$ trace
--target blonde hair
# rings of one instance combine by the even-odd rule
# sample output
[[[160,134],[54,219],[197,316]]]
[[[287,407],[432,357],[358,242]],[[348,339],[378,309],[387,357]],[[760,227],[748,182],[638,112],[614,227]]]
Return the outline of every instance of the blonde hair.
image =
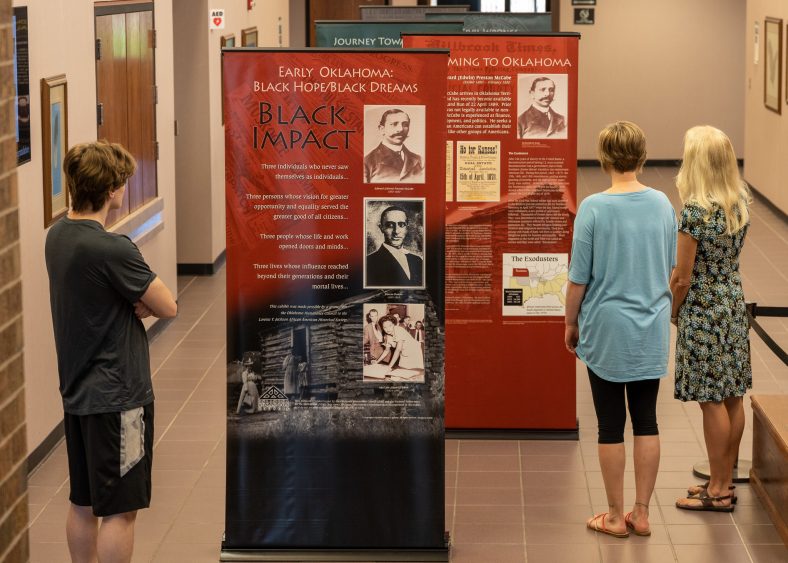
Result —
[[[708,221],[714,203],[724,211],[727,225],[726,234],[733,234],[742,229],[749,221],[748,205],[751,201],[749,189],[740,176],[736,156],[730,139],[719,129],[709,126],[696,126],[687,131],[684,138],[684,149],[682,165],[676,178],[676,183],[682,203],[692,203],[706,210]]]
[[[122,145],[104,140],[74,145],[66,154],[63,166],[67,187],[71,200],[72,209],[77,212],[90,211],[95,212],[102,208],[109,197],[110,192],[123,186],[134,173],[137,165],[135,159]]]
[[[605,127],[599,134],[598,143],[598,159],[604,171],[609,172],[613,169],[621,173],[628,172],[640,172],[646,160],[647,155],[645,134],[639,126],[629,121],[619,121]]]

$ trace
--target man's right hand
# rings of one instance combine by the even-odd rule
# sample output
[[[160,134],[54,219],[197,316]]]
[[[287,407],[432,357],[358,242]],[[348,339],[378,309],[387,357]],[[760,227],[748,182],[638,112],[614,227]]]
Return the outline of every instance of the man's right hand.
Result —
[[[135,314],[139,319],[143,319],[148,317],[153,316],[154,312],[141,301],[139,301],[134,304]]]
[[[156,277],[150,285],[148,289],[142,297],[141,300],[152,315],[161,318],[171,318],[176,316],[177,312],[177,305],[170,291],[160,278]]]

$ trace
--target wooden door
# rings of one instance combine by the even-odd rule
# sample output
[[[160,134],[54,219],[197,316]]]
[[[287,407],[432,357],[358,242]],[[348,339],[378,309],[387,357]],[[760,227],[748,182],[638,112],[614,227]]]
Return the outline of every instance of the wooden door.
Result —
[[[107,225],[113,224],[157,196],[155,109],[156,97],[154,63],[153,3],[132,1],[127,3],[97,3],[95,7],[97,106],[98,138],[120,143],[135,157],[138,167],[136,173],[128,181],[126,195],[122,208],[109,214]]]
[[[317,20],[360,20],[360,6],[388,5],[386,0],[308,0],[309,4],[309,16],[310,20],[309,35],[310,46],[316,46],[315,26],[314,22]]]
[[[129,148],[127,122],[128,94],[126,68],[125,14],[96,17],[97,58],[96,62],[98,139],[104,139],[121,144],[125,147]],[[129,195],[124,198],[123,208],[109,213],[107,225],[114,223],[121,217],[129,214]]]

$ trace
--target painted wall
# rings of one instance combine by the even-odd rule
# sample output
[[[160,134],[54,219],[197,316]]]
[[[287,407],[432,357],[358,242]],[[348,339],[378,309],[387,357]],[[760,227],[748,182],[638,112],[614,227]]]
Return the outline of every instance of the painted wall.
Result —
[[[13,4],[28,6],[31,98],[31,124],[32,160],[18,168],[20,229],[23,286],[24,338],[28,345],[24,360],[29,451],[37,447],[62,419],[62,404],[58,390],[58,376],[49,302],[48,280],[44,259],[44,244],[47,231],[43,228],[41,113],[39,86],[41,78],[65,73],[68,81],[68,145],[97,139],[93,0],[16,0]],[[160,92],[157,108],[157,132],[160,145],[160,159],[158,163],[158,193],[164,200],[164,228],[142,246],[141,251],[151,266],[173,291],[177,287],[175,238],[174,139],[172,126],[174,115],[171,0],[156,0],[154,18],[158,31],[156,55],[156,81]]]
[[[745,103],[745,143],[743,156],[745,160],[744,176],[758,191],[784,212],[788,213],[788,122],[788,105],[786,101],[786,42],[788,38],[785,27],[788,22],[788,4],[783,0],[748,0],[746,16],[745,62],[746,78]],[[764,21],[766,17],[781,18],[783,30],[782,65],[782,88],[781,115],[769,110],[764,105],[764,76],[766,63],[764,49],[765,40]],[[760,30],[759,61],[755,64],[754,28],[757,21]]]
[[[221,36],[235,34],[236,47],[241,45],[241,29],[256,27],[258,31],[258,45],[262,47],[288,46],[289,22],[289,5],[287,0],[258,0],[253,10],[247,10],[247,0],[232,0],[224,3],[225,17],[225,30],[208,30],[209,9],[215,6],[206,0],[172,0],[175,19],[175,102],[178,133],[176,140],[176,179],[178,198],[178,216],[182,218],[178,230],[178,264],[212,264],[225,248],[224,165],[224,131],[221,112]]]
[[[574,25],[572,0],[560,0],[561,30],[580,32],[578,159],[595,159],[597,133],[608,123],[625,118],[638,123],[647,134],[649,158],[676,159],[681,157],[683,133],[692,126],[707,123],[723,129],[730,137],[738,154],[742,155],[744,144],[744,80],[745,3],[740,0],[661,0],[609,0],[596,3],[596,25]],[[786,4],[778,0],[771,0],[771,4]]]

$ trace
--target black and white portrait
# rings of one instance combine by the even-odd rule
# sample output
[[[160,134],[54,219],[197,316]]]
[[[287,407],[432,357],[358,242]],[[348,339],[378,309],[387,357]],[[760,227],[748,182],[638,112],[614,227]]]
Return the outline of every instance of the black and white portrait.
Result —
[[[425,216],[425,200],[421,198],[389,198],[384,200],[365,198],[365,233],[364,288],[424,288],[425,268],[424,258]]]
[[[363,369],[363,382],[389,382],[406,381],[418,383],[424,383],[425,367],[424,361],[426,328],[425,309],[423,304],[382,303],[366,303],[363,308],[364,320],[363,343],[364,354]]]
[[[567,139],[568,78],[566,74],[518,74],[517,137],[523,139]]]
[[[398,106],[364,106],[364,183],[412,183],[419,184],[425,182],[425,164],[424,160],[425,138],[425,105],[402,105]]]

